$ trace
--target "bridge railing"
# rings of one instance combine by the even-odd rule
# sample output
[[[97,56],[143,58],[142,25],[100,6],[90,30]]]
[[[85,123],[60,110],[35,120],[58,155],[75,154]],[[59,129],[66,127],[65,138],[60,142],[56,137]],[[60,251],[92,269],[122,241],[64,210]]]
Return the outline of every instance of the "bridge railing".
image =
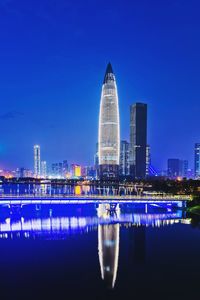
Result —
[[[122,199],[131,200],[174,200],[185,201],[192,200],[192,197],[189,195],[137,195],[121,195],[123,196],[115,195],[75,195],[55,194],[51,195],[43,194],[0,194],[0,201],[3,199],[34,199],[38,198],[46,200],[44,199],[103,199],[124,200]]]

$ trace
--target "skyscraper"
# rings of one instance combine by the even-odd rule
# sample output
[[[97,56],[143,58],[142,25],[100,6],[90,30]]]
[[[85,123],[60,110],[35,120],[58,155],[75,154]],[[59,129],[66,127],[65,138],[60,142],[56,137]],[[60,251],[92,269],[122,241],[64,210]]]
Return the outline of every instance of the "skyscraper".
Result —
[[[196,143],[195,146],[195,167],[194,165],[195,174],[194,174],[196,179],[200,179],[200,143]]]
[[[38,145],[34,145],[34,174],[35,178],[39,178],[41,173],[41,165],[40,156],[41,158],[40,151],[40,146]]]
[[[120,145],[120,130],[119,113],[118,98],[117,87],[114,73],[110,62],[107,66],[102,88],[100,105],[99,122],[98,144],[99,150],[99,175],[100,179],[118,179],[119,167]]]
[[[130,106],[130,163],[130,175],[134,178],[140,179],[145,178],[146,172],[146,157],[147,135],[147,104],[141,103],[136,103]]]
[[[122,142],[121,140],[120,147],[120,158],[119,175],[121,176],[125,176],[129,175],[129,143],[127,141],[123,140]]]

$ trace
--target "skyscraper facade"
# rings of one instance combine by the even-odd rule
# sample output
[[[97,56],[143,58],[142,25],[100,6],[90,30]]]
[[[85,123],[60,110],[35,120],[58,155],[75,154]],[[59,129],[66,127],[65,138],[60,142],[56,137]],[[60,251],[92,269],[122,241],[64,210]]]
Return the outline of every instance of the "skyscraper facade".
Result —
[[[35,145],[34,148],[34,174],[35,178],[39,178],[41,174],[41,162],[40,147],[39,145]]]
[[[195,146],[195,163],[194,161],[195,166],[194,167],[195,173],[194,175],[196,179],[200,179],[200,143],[196,143]]]
[[[119,167],[120,145],[120,127],[119,114],[118,95],[116,82],[112,67],[110,62],[107,67],[104,79],[102,88],[100,105],[99,122],[98,144],[99,166],[99,175],[100,179],[117,179],[119,174]]]
[[[121,140],[120,147],[120,158],[119,175],[121,176],[125,176],[129,175],[129,143],[127,141],[123,140],[122,142]]]
[[[145,178],[146,174],[146,157],[147,135],[147,104],[141,103],[136,103],[130,106],[130,112],[130,165],[130,175],[134,178],[141,179]]]
[[[146,176],[150,176],[150,170],[151,160],[150,145],[147,145],[146,148]]]

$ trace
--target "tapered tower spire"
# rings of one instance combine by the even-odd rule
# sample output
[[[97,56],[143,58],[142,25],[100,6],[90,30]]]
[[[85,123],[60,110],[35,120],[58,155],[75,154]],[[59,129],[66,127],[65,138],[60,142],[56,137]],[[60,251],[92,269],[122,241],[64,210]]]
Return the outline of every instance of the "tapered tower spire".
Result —
[[[109,79],[111,76],[111,75],[115,75],[114,74],[111,63],[109,62],[106,69],[106,73],[105,74],[103,83],[105,84]]]

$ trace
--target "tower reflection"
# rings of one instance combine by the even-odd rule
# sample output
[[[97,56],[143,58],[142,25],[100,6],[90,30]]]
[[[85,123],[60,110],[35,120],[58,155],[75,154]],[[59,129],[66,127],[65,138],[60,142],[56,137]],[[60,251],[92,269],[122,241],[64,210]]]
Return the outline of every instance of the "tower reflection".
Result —
[[[98,225],[98,250],[101,273],[101,277],[109,288],[114,288],[117,276],[118,265],[119,255],[119,243],[120,227],[119,223],[117,224],[110,224]],[[108,219],[109,221],[110,216],[114,214],[117,218],[120,213],[119,207],[112,208],[108,203],[107,205],[101,204],[98,209],[98,217],[101,218]]]

